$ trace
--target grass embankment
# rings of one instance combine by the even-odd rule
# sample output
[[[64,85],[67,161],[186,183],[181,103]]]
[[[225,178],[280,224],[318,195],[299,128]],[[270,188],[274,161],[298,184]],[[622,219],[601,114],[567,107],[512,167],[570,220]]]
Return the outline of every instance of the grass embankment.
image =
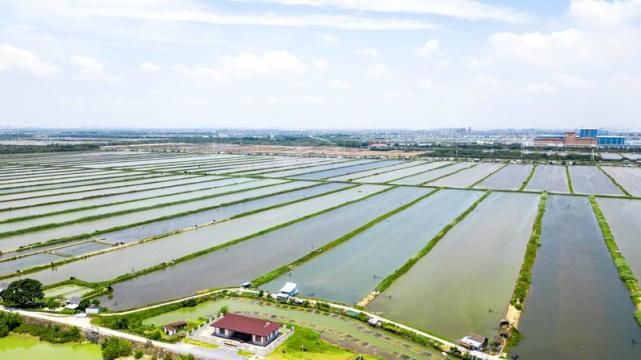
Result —
[[[456,164],[456,162],[451,162],[453,163],[447,163],[443,165],[433,168],[427,170],[412,174],[393,179],[385,182],[385,184],[389,184],[400,180],[414,176],[420,175],[428,172],[436,170]]]
[[[311,252],[289,264],[280,267],[272,271],[257,278],[252,281],[253,286],[257,287],[267,283],[290,271],[291,269],[304,263],[319,255],[324,253],[361,233],[390,217],[410,207],[437,192],[440,189],[436,189],[408,203],[382,215],[374,219],[362,226],[328,243],[312,252]]]
[[[152,219],[101,230],[97,230],[91,233],[84,233],[61,238],[48,240],[49,241],[35,243],[23,246],[17,249],[18,252],[31,249],[68,242],[81,239],[95,237],[102,234],[121,230],[137,226],[144,225],[155,222],[168,220],[218,208],[234,205],[246,202],[283,194],[289,192],[301,190],[320,185],[323,183],[318,183],[310,186],[286,190],[274,193],[266,194],[215,205],[172,214]],[[229,220],[245,216],[298,202],[311,199],[317,197],[331,194],[340,191],[350,189],[359,185],[342,188],[288,202],[281,203],[271,206],[254,210],[233,216],[222,220]],[[183,228],[178,230],[152,237],[128,244],[129,245],[154,240],[184,231]],[[258,188],[244,189],[246,190],[254,190]],[[282,185],[278,184],[268,185],[269,186]],[[194,228],[200,227],[197,224]]]
[[[419,185],[428,185],[439,180],[456,174],[462,171],[470,169],[479,165],[480,164],[475,163],[470,166],[459,169],[455,171],[438,177],[425,182]]]
[[[294,326],[295,332],[280,346],[271,354],[266,358],[270,360],[297,360],[301,359],[306,360],[354,360],[358,355],[345,349],[336,346],[329,343],[322,339],[319,333],[311,329],[298,326]],[[376,359],[373,357],[369,356],[365,356],[364,359]]]
[[[482,196],[473,203],[470,207],[448,224],[426,244],[426,246],[413,256],[404,264],[398,269],[381,281],[382,282],[374,289],[380,293],[384,291],[397,279],[406,273],[422,258],[429,253],[446,234],[469,214],[485,199],[490,195],[492,191],[486,191]]]
[[[626,196],[631,197],[632,197],[632,194],[627,191],[621,184],[617,182],[615,178],[613,177],[599,165],[597,165],[597,168],[612,181],[612,183],[620,189]]]
[[[146,176],[143,177],[119,179],[114,181],[109,181],[86,185],[87,186],[100,186],[112,183],[133,182],[133,181],[149,179],[154,181],[145,182],[133,184],[126,184],[115,186],[103,187],[99,187],[95,189],[75,190],[52,194],[57,196],[74,194],[95,191],[118,189],[131,186],[150,185],[173,180],[162,179],[165,176]],[[44,203],[40,203],[33,205],[20,206],[11,208],[0,209],[0,212],[4,211],[8,211],[28,208],[36,206],[52,205],[65,203],[71,201],[88,200],[106,196],[118,195],[132,193],[137,191],[128,191],[117,193],[94,195],[68,200],[52,201]],[[66,184],[66,186],[59,186],[52,188],[46,188],[37,190],[25,191],[3,194],[4,195],[24,194],[68,187],[74,188],[79,185],[75,185]],[[53,195],[51,194],[41,194],[34,196],[28,196],[21,198],[17,198],[12,200],[36,199]],[[139,191],[151,190],[156,188],[142,189]]]
[[[571,194],[575,194],[575,193],[572,180],[570,173],[569,168],[566,164],[564,167],[565,171],[566,179],[569,191]]]
[[[236,244],[280,229],[291,225],[320,215],[350,204],[362,201],[366,199],[380,194],[394,188],[392,187],[391,187],[356,200],[349,201],[321,211],[294,219],[290,221],[271,227],[249,235],[229,241],[219,245],[206,249],[192,253],[167,263],[163,263],[150,268],[144,269],[140,271],[123,275],[107,282],[104,285],[114,284],[160,270],[182,263],[207,254]],[[248,214],[243,214],[238,217],[250,215]],[[259,212],[263,210],[258,210],[254,212]]]
[[[250,190],[255,190],[263,188],[285,184],[292,181],[282,182],[284,183],[269,184],[250,188],[234,190],[221,193],[204,196],[196,198],[186,199],[157,204],[148,206],[139,207],[95,215],[75,219],[61,222],[44,224],[22,229],[0,233],[0,239],[32,232],[45,230],[64,226],[74,224],[103,219],[108,217],[112,217],[132,213],[178,205],[192,202],[205,200],[218,197],[242,192]],[[161,198],[166,196],[161,195],[152,198]],[[287,190],[275,194],[278,194],[293,190]],[[298,188],[294,190],[304,189],[302,188]],[[64,212],[73,212],[71,210]],[[316,184],[310,186],[316,186]]]
[[[480,179],[474,183],[466,187],[468,188],[472,188],[480,184],[489,178],[503,169],[509,165],[509,163],[507,163],[502,166],[501,166],[497,169],[491,172],[487,175]]]
[[[524,191],[527,186],[533,177],[538,166],[538,164],[534,164],[531,169],[530,172],[527,177],[522,184],[518,191]]]
[[[380,192],[375,193],[360,199],[344,203],[332,208],[294,220],[262,231],[215,247],[194,253],[167,263],[162,263],[152,267],[136,272],[121,276],[111,281],[105,282],[106,285],[136,277],[171,266],[176,264],[247,239],[256,236],[269,232],[288,225],[291,223],[303,220],[338,207],[343,206],[392,189],[391,187]],[[33,246],[22,248],[24,250],[64,242],[72,241],[81,238],[95,236],[100,234],[124,229],[153,222],[165,220],[198,212],[210,209],[211,208],[193,210],[184,213],[176,214],[138,223],[125,225],[89,234],[82,234],[60,240],[49,241],[44,243],[38,243]],[[23,275],[46,269],[64,265],[76,261],[100,254],[106,251],[113,251],[123,247],[121,246],[66,259],[48,264],[20,270],[14,273],[1,275],[0,280],[13,277],[17,275]],[[360,185],[355,185],[342,188],[292,201],[250,211],[232,216],[223,220],[227,221],[247,216],[280,207],[350,189]],[[124,246],[131,246],[142,243],[156,240],[180,233],[187,229],[180,229],[153,236],[131,243]],[[211,209],[226,206],[280,194],[280,193],[275,193],[252,198],[245,199],[238,201],[219,205],[212,207]],[[188,229],[194,229],[199,228],[203,224],[192,227]],[[300,189],[289,190],[281,192],[284,193],[289,191],[300,190]]]
[[[625,284],[629,291],[631,299],[636,308],[634,315],[640,326],[641,324],[641,286],[618,248],[610,227],[594,196],[590,196],[590,202],[601,230],[603,238],[621,279]]]
[[[532,270],[536,257],[537,252],[540,245],[540,241],[542,225],[542,220],[545,212],[548,193],[545,192],[541,195],[538,207],[538,212],[533,225],[531,235],[527,245],[525,255],[514,290],[511,301],[511,304],[518,310],[522,310],[523,305],[532,279]]]
[[[250,183],[256,180],[231,183],[222,185],[205,187],[197,189],[146,197],[136,198],[108,203],[74,208],[63,210],[37,214],[33,214],[29,215],[1,220],[0,224],[8,223],[27,220],[37,218],[74,212],[94,209],[109,206],[120,205],[132,202],[152,199],[178,195],[213,189],[226,186]],[[96,198],[115,196],[118,195],[128,195],[148,191],[156,191],[175,187],[188,186],[201,183],[221,181],[227,179],[223,178],[221,179],[209,179],[191,183],[171,185],[145,189],[135,190],[119,193],[115,193],[91,196],[83,198],[58,201],[47,203],[41,203],[9,209],[13,210],[38,207],[71,202],[80,202]]]

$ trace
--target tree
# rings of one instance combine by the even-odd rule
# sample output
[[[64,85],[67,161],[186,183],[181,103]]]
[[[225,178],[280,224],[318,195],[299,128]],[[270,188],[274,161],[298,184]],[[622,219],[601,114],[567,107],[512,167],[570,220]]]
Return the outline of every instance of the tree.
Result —
[[[102,351],[102,356],[104,360],[112,360],[116,359],[120,357],[125,357],[130,355],[132,351],[132,346],[130,342],[126,340],[121,339],[117,337],[110,337],[101,345]]]
[[[42,290],[42,285],[39,281],[32,279],[21,279],[11,283],[6,290],[1,293],[2,298],[6,305],[22,308],[32,308],[37,306],[44,297],[44,294]]]
[[[134,359],[141,359],[143,357],[144,353],[142,350],[136,350],[134,353]]]
[[[228,313],[229,309],[227,305],[223,305],[219,310],[219,311],[221,314],[226,315]]]

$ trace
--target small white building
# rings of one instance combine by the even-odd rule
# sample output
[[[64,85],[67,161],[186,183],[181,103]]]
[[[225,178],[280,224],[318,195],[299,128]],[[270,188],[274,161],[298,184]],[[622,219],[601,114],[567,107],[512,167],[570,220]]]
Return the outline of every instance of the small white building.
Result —
[[[74,296],[65,301],[65,308],[68,309],[74,310],[78,308],[80,304],[81,300],[81,298],[77,296]]]
[[[288,301],[290,297],[292,297],[298,294],[297,284],[292,282],[286,282],[285,284],[276,295],[276,299],[280,300],[281,301]]]
[[[100,312],[100,308],[97,306],[90,306],[86,308],[85,311],[86,314],[99,314]]]
[[[458,341],[459,345],[460,345],[470,350],[477,351],[483,351],[488,345],[488,339],[483,336],[474,334],[470,334],[462,338]]]

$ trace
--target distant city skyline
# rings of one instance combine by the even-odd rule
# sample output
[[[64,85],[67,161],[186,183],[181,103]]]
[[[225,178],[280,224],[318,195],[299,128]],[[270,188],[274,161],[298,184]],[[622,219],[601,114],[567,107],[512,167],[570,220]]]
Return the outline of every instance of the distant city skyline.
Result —
[[[211,129],[219,128],[260,129],[393,129],[425,130],[441,128],[504,129],[574,129],[591,127],[615,130],[641,130],[641,0],[506,1],[502,0],[377,0],[363,1],[341,0],[144,0],[138,1],[10,0],[0,3],[0,128],[126,128]]]

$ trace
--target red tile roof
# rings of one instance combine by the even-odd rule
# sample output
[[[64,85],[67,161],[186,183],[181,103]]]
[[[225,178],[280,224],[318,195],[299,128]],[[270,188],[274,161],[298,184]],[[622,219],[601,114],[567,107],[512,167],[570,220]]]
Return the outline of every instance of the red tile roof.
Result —
[[[224,317],[216,321],[211,324],[212,327],[227,329],[233,331],[259,336],[266,336],[280,328],[280,324],[278,323],[258,319],[236,314],[226,314]]]

